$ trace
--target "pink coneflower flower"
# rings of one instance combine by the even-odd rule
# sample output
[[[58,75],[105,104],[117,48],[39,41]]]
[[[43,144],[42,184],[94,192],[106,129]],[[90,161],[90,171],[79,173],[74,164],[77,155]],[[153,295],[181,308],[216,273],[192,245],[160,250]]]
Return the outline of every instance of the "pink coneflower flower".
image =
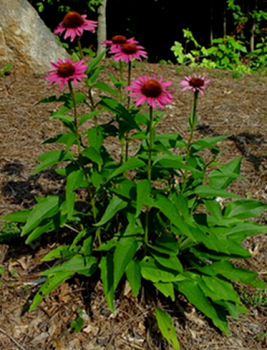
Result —
[[[72,60],[68,59],[58,59],[57,63],[51,62],[51,66],[55,68],[49,71],[49,75],[45,78],[50,84],[59,83],[59,90],[62,90],[64,84],[68,84],[69,81],[74,82],[72,83],[76,84],[88,75],[84,74],[88,67],[87,64],[84,64],[84,60],[81,60],[77,62],[73,63]]]
[[[80,38],[84,30],[90,31],[94,33],[97,25],[96,21],[87,20],[85,15],[80,15],[78,12],[72,11],[68,13],[67,13],[63,19],[63,20],[54,31],[54,34],[62,34],[65,30],[66,32],[63,39],[65,39],[69,37],[72,42],[74,40],[76,36]]]
[[[191,90],[194,92],[198,91],[202,94],[204,94],[204,91],[210,83],[210,80],[208,79],[204,76],[190,76],[191,75],[184,77],[184,79],[179,83],[184,87],[180,90],[182,91]]]
[[[112,46],[110,50],[110,53],[114,54],[113,59],[116,61],[125,61],[127,64],[135,58],[141,61],[141,57],[146,58],[147,58],[147,54],[144,50],[143,51],[144,47],[137,45],[133,43],[127,43],[127,42],[118,47]]]
[[[149,106],[155,108],[157,103],[160,108],[165,108],[166,103],[171,103],[173,100],[173,96],[166,88],[172,85],[172,81],[168,81],[164,82],[162,77],[158,79],[155,74],[152,78],[145,75],[139,77],[131,83],[132,84],[126,88],[133,93],[128,94],[129,96],[134,97],[134,102],[137,108],[138,107],[146,102],[147,102]]]
[[[116,35],[111,38],[111,40],[106,40],[101,42],[101,44],[106,46],[107,47],[119,47],[124,44],[127,43],[137,44],[138,42],[133,38],[127,39],[125,36],[121,35]]]

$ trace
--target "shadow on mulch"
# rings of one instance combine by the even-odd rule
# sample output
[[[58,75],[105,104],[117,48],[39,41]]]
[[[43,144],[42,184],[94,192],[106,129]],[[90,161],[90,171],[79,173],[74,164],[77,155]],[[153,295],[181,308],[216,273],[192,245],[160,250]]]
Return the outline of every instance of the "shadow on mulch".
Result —
[[[53,169],[44,170],[35,175],[31,175],[26,178],[22,180],[16,180],[24,177],[23,175],[24,171],[24,165],[20,161],[15,159],[14,161],[5,164],[1,170],[0,168],[0,173],[5,173],[9,177],[14,177],[15,180],[8,180],[3,182],[0,189],[3,196],[5,200],[12,204],[20,205],[25,209],[33,207],[36,203],[35,195],[43,197],[54,194],[60,195],[60,194],[64,195],[65,183],[65,178],[55,173]]]
[[[245,159],[249,162],[253,164],[255,170],[259,170],[261,165],[263,161],[267,160],[267,156],[260,156],[250,153],[252,151],[247,148],[251,144],[260,146],[267,143],[267,141],[261,133],[242,132],[236,135],[229,136],[228,139],[234,141],[235,145]],[[202,123],[197,125],[196,129],[201,135],[206,136],[210,135],[213,136],[222,136],[219,134],[214,132],[213,128],[208,125]]]

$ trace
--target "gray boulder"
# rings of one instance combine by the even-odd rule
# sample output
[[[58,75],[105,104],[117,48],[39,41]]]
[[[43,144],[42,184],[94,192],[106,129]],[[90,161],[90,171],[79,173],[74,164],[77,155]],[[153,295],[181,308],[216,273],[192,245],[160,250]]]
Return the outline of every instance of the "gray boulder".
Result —
[[[44,73],[51,68],[50,61],[56,62],[58,58],[68,57],[67,52],[57,42],[54,36],[45,25],[34,8],[30,4],[27,0],[0,0],[0,70],[5,64],[12,63],[16,67],[21,67],[29,69],[38,74]]]

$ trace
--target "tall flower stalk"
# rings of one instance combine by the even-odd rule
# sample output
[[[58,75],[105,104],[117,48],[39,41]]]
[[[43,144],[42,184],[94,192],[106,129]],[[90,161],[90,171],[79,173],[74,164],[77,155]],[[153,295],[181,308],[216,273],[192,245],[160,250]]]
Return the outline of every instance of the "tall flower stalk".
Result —
[[[73,103],[73,107],[74,121],[75,129],[77,144],[77,151],[78,159],[80,158],[81,152],[81,137],[79,133],[78,120],[77,113],[77,109],[76,104],[75,97],[72,86],[71,81],[70,79],[68,82],[68,84],[69,88],[71,97]]]
[[[64,60],[60,59],[56,62],[51,62],[53,69],[49,71],[49,75],[45,79],[51,84],[59,83],[59,90],[63,90],[63,86],[67,84],[69,89],[71,98],[73,105],[73,116],[75,131],[77,146],[77,156],[78,162],[87,180],[87,185],[94,222],[95,224],[97,221],[97,212],[95,199],[91,189],[90,179],[89,179],[82,160],[81,145],[81,136],[79,132],[78,118],[77,109],[74,91],[73,90],[72,83],[77,84],[84,78],[88,78],[85,73],[88,67],[84,62],[84,59],[77,62],[73,62],[72,60],[68,59]],[[102,243],[100,234],[102,229],[97,227],[96,234],[100,246]]]
[[[147,178],[150,183],[152,178],[152,176],[151,178],[152,168],[152,160],[153,140],[153,107],[149,105],[149,109],[148,134],[149,139],[148,140],[148,155],[147,174]],[[149,215],[150,207],[146,205],[146,211],[145,228],[145,232],[144,241],[145,245],[147,245],[149,236]]]
[[[74,41],[76,37],[80,38],[85,30],[94,33],[97,26],[97,22],[96,21],[88,20],[86,19],[87,15],[81,15],[77,12],[75,11],[71,11],[69,12],[68,12],[60,23],[54,31],[54,34],[63,34],[64,31],[65,32],[64,37],[64,39],[70,37],[70,41]]]
[[[105,42],[110,44],[110,54],[114,54],[113,59],[120,62],[120,77],[122,82],[122,62],[128,63],[128,72],[127,83],[129,87],[131,83],[131,72],[132,64],[131,62],[135,59],[140,60],[143,58],[147,58],[147,54],[144,50],[144,47],[139,45],[137,41],[132,38],[127,40],[124,36],[118,36],[118,40],[115,36],[117,42],[115,43],[109,41]],[[128,159],[129,141],[129,136],[126,132],[126,135],[121,137],[121,161]],[[130,110],[130,97],[128,94],[127,105],[127,109]],[[120,97],[121,101],[123,100],[122,93],[122,86],[120,86]],[[124,153],[124,148],[125,150],[125,156]]]
[[[153,108],[156,108],[157,105],[163,109],[167,103],[171,103],[173,101],[173,97],[170,91],[168,91],[168,87],[173,83],[170,81],[164,82],[162,77],[158,79],[155,74],[152,78],[148,76],[141,76],[132,82],[127,88],[130,92],[129,96],[134,98],[134,102],[137,108],[138,107],[146,103],[147,103],[149,107],[149,116],[147,129],[148,143],[148,153],[147,174],[147,178],[150,183],[152,180],[152,162],[153,140]],[[146,205],[145,224],[145,230],[144,241],[146,247],[149,239],[149,217],[150,207]],[[146,248],[145,251],[146,254]]]
[[[191,112],[189,120],[189,126],[190,132],[187,144],[186,151],[186,160],[190,159],[191,148],[193,140],[195,129],[197,125],[197,114],[196,112],[197,108],[197,104],[199,92],[203,95],[205,90],[210,83],[210,80],[203,76],[187,76],[179,83],[182,85],[182,89],[180,90],[185,91],[190,90],[194,92],[194,96],[192,112]],[[182,186],[181,193],[184,193],[188,180],[188,170],[186,169],[184,173],[183,181]]]

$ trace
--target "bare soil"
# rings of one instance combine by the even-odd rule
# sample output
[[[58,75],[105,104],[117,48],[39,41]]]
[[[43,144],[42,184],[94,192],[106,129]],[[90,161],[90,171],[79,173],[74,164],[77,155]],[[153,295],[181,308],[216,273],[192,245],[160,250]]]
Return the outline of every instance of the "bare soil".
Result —
[[[171,349],[162,338],[153,318],[153,303],[138,302],[127,290],[116,297],[116,313],[111,314],[108,308],[99,283],[76,277],[64,283],[50,295],[31,313],[26,310],[42,281],[38,273],[48,267],[40,261],[44,255],[55,246],[56,242],[67,238],[48,235],[43,240],[26,246],[22,238],[17,238],[7,243],[0,244],[0,266],[4,271],[0,276],[0,349],[10,350],[21,349],[29,350],[44,349],[66,350],[143,349]],[[62,187],[61,179],[49,171],[34,175],[32,173],[40,154],[54,146],[41,144],[44,140],[55,135],[62,128],[59,123],[49,121],[49,111],[59,108],[56,103],[34,105],[38,100],[57,93],[57,88],[49,86],[42,76],[37,76],[30,72],[13,69],[10,75],[0,77],[0,216],[32,206],[35,202],[34,196],[58,193]],[[205,95],[199,97],[198,110],[199,123],[196,138],[217,135],[230,135],[227,139],[219,144],[222,150],[220,161],[225,163],[239,156],[243,156],[242,171],[243,178],[235,182],[231,189],[241,196],[267,201],[267,127],[267,76],[263,75],[236,74],[217,70],[196,72],[208,75],[212,82]],[[177,304],[168,310],[173,316],[182,350],[256,350],[267,349],[267,295],[254,304],[243,296],[243,298],[250,312],[236,320],[229,318],[230,330],[229,338],[217,331],[206,318],[189,304],[182,303],[182,310],[177,310]],[[184,74],[190,73],[190,69],[179,70],[176,66],[140,63],[133,70],[133,77],[143,74],[156,74],[174,81],[173,88],[175,100],[167,109],[165,115],[157,127],[159,132],[176,132],[187,138],[187,123],[192,103],[193,96],[191,92],[181,93],[179,83]],[[267,283],[267,234],[250,238],[244,243],[252,254],[252,258],[242,263],[244,266],[258,272],[263,280]],[[77,319],[79,309],[83,311],[83,325],[81,331],[77,333],[70,327],[71,322]],[[103,79],[107,79],[107,73],[117,74],[116,68],[111,66],[104,73]],[[246,287],[246,293],[252,298],[256,291],[252,288]],[[109,146],[116,153],[118,146],[111,141]],[[236,285],[242,297],[242,286]],[[259,221],[265,223],[264,215]]]

